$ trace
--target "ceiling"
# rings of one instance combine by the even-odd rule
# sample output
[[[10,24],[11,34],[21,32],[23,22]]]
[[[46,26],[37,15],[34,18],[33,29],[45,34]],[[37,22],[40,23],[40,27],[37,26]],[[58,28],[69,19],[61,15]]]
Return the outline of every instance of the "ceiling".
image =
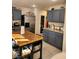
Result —
[[[37,8],[44,9],[49,7],[50,6],[61,4],[65,4],[66,2],[66,0],[59,0],[52,2],[54,1],[48,0],[12,0],[12,6],[17,7],[32,8],[33,3],[34,3],[36,4]],[[33,2],[33,1],[34,1],[35,2]]]

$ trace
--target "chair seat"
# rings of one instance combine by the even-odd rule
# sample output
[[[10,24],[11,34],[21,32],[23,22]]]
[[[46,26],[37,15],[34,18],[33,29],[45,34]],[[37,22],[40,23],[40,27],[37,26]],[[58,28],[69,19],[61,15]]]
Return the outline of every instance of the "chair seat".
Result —
[[[23,57],[31,53],[31,51],[28,47],[27,49],[22,50],[22,57]],[[12,57],[13,59],[17,57],[17,52],[16,51],[12,51]]]

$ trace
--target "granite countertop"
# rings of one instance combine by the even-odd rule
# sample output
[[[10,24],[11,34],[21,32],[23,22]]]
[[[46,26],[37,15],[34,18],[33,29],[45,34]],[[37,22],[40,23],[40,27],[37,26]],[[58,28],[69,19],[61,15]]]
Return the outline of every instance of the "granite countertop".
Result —
[[[44,28],[44,29],[56,32],[61,33],[63,33],[63,31],[59,30],[55,30],[48,28]]]

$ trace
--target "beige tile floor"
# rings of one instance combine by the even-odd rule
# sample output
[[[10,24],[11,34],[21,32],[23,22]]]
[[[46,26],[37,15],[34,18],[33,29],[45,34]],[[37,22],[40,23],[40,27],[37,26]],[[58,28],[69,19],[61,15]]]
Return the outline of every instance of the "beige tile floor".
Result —
[[[43,42],[43,54],[42,58],[45,59],[51,59],[51,57],[52,57],[56,54],[60,52],[61,52],[61,51],[53,46],[52,46],[49,44],[45,42]],[[38,59],[39,55],[39,52],[34,55],[34,59]]]

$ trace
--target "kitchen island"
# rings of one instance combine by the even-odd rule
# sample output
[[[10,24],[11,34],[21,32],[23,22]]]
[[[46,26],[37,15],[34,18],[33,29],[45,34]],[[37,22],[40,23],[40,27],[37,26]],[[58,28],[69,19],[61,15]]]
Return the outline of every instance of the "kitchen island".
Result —
[[[33,55],[34,55],[34,53],[36,53],[36,52],[40,51],[40,59],[42,59],[42,40],[43,40],[43,37],[39,35],[29,32],[29,31],[25,30],[25,33],[24,34],[20,34],[20,32],[12,32],[12,39],[16,41],[19,47],[19,54],[20,54],[20,56],[22,56],[22,49],[24,46],[31,45],[32,46],[32,50],[31,50],[31,57],[33,59]],[[40,45],[39,49],[36,51],[34,50],[35,48],[33,47]],[[17,33],[19,35],[19,38],[17,38],[15,37]],[[24,41],[25,39],[28,39],[26,41]],[[15,35],[15,36],[14,36]],[[21,37],[20,37],[21,36]],[[24,40],[23,39],[24,39]],[[23,40],[23,41],[22,41]]]

